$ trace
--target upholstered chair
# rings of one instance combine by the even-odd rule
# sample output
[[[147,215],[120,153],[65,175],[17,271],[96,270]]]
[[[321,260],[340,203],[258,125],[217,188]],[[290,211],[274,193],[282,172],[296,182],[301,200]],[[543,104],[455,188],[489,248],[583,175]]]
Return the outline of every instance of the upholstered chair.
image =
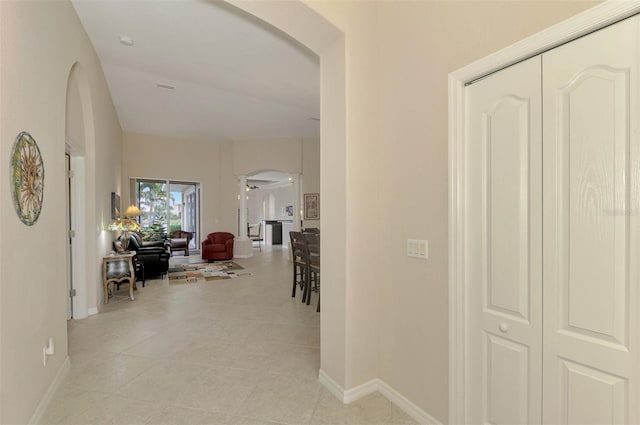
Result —
[[[207,239],[203,240],[201,246],[202,247],[201,254],[202,258],[208,260],[231,260],[233,256],[234,235],[226,232],[214,232],[207,235]]]

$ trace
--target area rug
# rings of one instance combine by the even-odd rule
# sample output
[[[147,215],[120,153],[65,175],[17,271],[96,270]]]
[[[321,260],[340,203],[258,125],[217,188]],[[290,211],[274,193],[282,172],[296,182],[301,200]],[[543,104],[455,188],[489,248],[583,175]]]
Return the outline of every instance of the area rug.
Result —
[[[170,284],[178,284],[217,281],[248,276],[252,274],[238,264],[232,261],[222,262],[183,264],[177,264],[169,268],[168,275]]]

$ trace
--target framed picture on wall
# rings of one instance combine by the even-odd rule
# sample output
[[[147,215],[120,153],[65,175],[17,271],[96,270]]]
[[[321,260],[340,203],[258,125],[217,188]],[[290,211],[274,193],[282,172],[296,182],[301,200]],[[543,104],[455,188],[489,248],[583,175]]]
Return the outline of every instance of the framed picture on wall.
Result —
[[[319,220],[319,193],[312,193],[310,194],[304,194],[304,220]]]
[[[116,219],[120,217],[120,196],[114,192],[112,192],[111,195],[111,218],[115,220]]]

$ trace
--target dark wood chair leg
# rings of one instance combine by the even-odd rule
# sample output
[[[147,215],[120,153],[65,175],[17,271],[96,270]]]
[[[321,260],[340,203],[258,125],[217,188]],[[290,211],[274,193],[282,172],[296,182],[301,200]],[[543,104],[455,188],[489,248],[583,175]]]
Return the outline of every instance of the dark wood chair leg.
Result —
[[[292,272],[292,278],[293,282],[292,289],[292,297],[295,297],[296,293],[296,287],[298,283],[296,277],[297,279],[297,273],[298,267],[296,264],[295,259],[292,264],[293,265]]]
[[[301,302],[303,303],[307,302],[308,305],[307,298],[311,299],[310,298],[310,277],[311,279],[310,271],[309,267],[306,267],[305,270],[304,286],[303,295]]]
[[[306,304],[310,306],[311,294],[313,291],[314,287],[317,287],[317,282],[318,276],[317,272],[309,270],[309,288]],[[313,274],[313,278],[311,277]]]

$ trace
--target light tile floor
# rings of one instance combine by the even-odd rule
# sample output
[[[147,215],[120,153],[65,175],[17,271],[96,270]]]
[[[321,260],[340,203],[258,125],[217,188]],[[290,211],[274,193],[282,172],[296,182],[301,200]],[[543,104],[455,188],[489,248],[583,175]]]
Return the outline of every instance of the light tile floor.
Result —
[[[315,311],[315,297],[309,307],[291,296],[291,271],[286,252],[278,247],[265,247],[262,252],[254,249],[254,258],[235,260],[251,272],[253,276],[206,283],[170,284],[168,280],[148,280],[145,289],[140,284],[134,302],[128,299],[125,285],[99,314],[83,320],[68,322],[71,369],[45,414],[44,424],[195,424],[255,425],[282,424],[416,424],[413,420],[380,394],[372,394],[350,405],[344,405],[320,385],[317,379],[320,359],[319,313]],[[172,262],[201,262],[199,255],[173,257]]]

